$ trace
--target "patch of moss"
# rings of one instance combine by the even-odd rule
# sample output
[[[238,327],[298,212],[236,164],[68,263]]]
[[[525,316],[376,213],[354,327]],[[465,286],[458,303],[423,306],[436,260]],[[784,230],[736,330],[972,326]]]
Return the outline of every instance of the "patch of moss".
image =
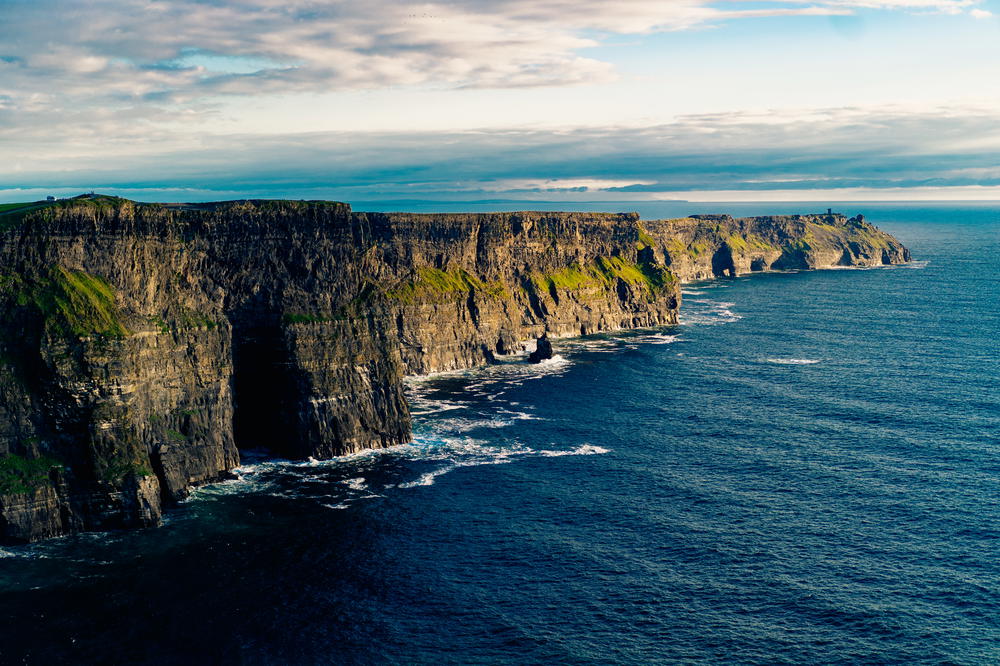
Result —
[[[889,248],[889,244],[885,234],[875,229],[862,227],[856,227],[851,229],[846,240],[869,245],[875,248],[884,250]]]
[[[643,249],[647,247],[655,247],[656,243],[655,240],[641,224],[637,224],[638,232],[638,248]]]
[[[532,273],[531,281],[539,291],[547,291],[554,287],[574,291],[585,287],[606,286],[606,280],[593,266],[585,267],[575,263],[563,269],[550,273]]]
[[[585,266],[575,263],[561,270],[550,273],[532,273],[531,283],[537,291],[548,291],[555,288],[573,291],[589,287],[610,288],[620,279],[628,283],[642,287],[652,294],[656,294],[673,281],[674,277],[665,267],[646,263],[634,263],[617,256],[615,257],[600,257]]]
[[[97,335],[109,338],[123,338],[131,333],[121,320],[112,288],[101,278],[82,271],[72,271],[57,265],[50,273],[48,277],[40,280],[25,280],[18,278],[17,303],[21,306],[35,307],[45,317],[47,325],[52,326],[65,333],[80,337]]]
[[[171,440],[175,442],[182,443],[187,442],[187,437],[182,433],[176,430],[170,429],[166,431],[166,436]]]
[[[733,234],[727,238],[727,243],[731,249],[740,252],[745,252],[755,250],[776,250],[777,248],[754,234],[748,234],[744,236]]]
[[[38,488],[50,482],[50,471],[63,466],[58,460],[47,456],[41,456],[37,458],[28,458],[15,454],[8,454],[0,458],[0,495],[30,494]]]
[[[213,330],[220,324],[208,315],[186,308],[181,308],[172,319],[173,326],[178,330],[203,329]]]
[[[671,238],[666,245],[666,249],[669,255],[676,256],[687,253],[687,247],[683,242],[676,238]]]
[[[697,257],[704,253],[708,251],[708,244],[699,242],[694,242],[687,246],[687,253],[694,257]]]
[[[669,287],[673,286],[676,280],[674,275],[664,266],[645,263],[638,263],[637,267],[644,277],[645,283],[649,286],[651,291],[655,294]]]
[[[748,249],[748,245],[745,239],[737,234],[733,234],[728,237],[726,242],[731,249],[740,252],[744,252]]]
[[[95,451],[94,461],[97,475],[100,480],[113,484],[120,484],[127,478],[131,476],[140,477],[151,476],[152,472],[148,457],[135,447],[131,448],[116,444],[112,449]]]
[[[610,282],[615,278],[619,278],[631,284],[641,284],[647,281],[645,276],[639,268],[637,264],[630,263],[619,257],[599,257],[595,263],[596,267]]]
[[[453,298],[474,292],[479,292],[493,298],[502,299],[509,297],[509,293],[501,282],[485,282],[462,268],[438,269],[424,266],[417,269],[415,277],[389,289],[384,293],[390,298],[407,303],[413,303],[425,300],[437,300]]]
[[[166,334],[170,333],[170,329],[166,322],[159,316],[151,316],[147,318],[149,322],[157,327],[161,333]]]
[[[807,238],[803,238],[788,242],[783,248],[784,251],[789,253],[802,252],[808,252],[812,250],[812,246]]]
[[[672,238],[666,244],[667,253],[672,257],[676,257],[685,255],[696,258],[708,251],[709,247],[707,243],[698,241],[687,244],[676,238]]]

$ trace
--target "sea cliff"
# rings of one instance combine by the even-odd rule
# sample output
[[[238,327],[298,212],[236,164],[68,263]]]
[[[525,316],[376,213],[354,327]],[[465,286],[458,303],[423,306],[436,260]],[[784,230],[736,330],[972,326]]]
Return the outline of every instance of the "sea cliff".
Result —
[[[677,220],[643,221],[635,214],[557,213],[536,212],[428,215],[353,212],[347,204],[328,202],[244,201],[185,205],[147,204],[101,196],[0,208],[0,542],[21,542],[80,531],[157,524],[164,506],[183,498],[193,486],[223,478],[239,463],[239,449],[266,447],[283,456],[324,458],[408,441],[411,421],[401,385],[404,375],[474,367],[522,349],[524,342],[546,333],[554,337],[677,323],[681,282],[757,271],[890,264],[908,261],[910,253],[896,240],[861,219],[834,214],[745,218],[698,216]]]

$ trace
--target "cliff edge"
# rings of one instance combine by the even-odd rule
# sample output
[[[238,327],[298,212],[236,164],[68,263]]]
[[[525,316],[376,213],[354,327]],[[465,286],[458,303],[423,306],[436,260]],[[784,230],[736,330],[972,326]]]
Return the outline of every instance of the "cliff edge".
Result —
[[[522,349],[524,340],[677,323],[679,282],[755,271],[891,264],[910,260],[901,243],[862,220],[834,214],[736,219],[726,216],[699,216],[677,220],[642,221],[634,214],[536,212],[432,215],[361,213],[335,202],[241,201],[184,205],[143,204],[111,197],[88,196],[62,201],[0,206],[0,542],[22,542],[79,531],[157,524],[164,505],[182,499],[193,486],[225,477],[239,462],[239,449],[264,446],[284,456],[324,458],[408,441],[411,423],[401,381],[404,375],[472,367]]]

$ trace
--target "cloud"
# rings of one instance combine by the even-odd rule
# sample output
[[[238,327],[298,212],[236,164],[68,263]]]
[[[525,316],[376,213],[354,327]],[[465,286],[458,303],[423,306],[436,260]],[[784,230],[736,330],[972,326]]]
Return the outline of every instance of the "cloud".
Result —
[[[671,124],[625,129],[615,127],[548,132],[338,133],[225,136],[208,134],[203,128],[220,117],[221,98],[245,100],[285,94],[381,89],[517,88],[578,85],[613,80],[618,74],[597,48],[619,36],[703,29],[727,22],[779,16],[842,16],[860,9],[988,15],[974,0],[645,0],[453,0],[433,2],[318,0],[0,0],[0,147],[17,159],[0,160],[0,184],[7,187],[136,188],[140,191],[200,192],[192,197],[262,194],[353,198],[413,195],[462,197],[505,192],[602,192],[639,196],[709,187],[759,190],[778,187],[867,184],[885,187],[936,181],[973,184],[993,182],[984,170],[997,162],[996,119],[982,114],[913,116],[833,110],[807,116],[786,114],[690,116]]]
[[[256,96],[270,93],[380,88],[395,86],[504,87],[578,84],[611,80],[616,74],[611,64],[581,53],[600,44],[607,35],[639,34],[694,29],[739,19],[796,15],[843,15],[857,8],[957,12],[976,4],[979,0],[779,0],[763,7],[736,0],[493,0],[458,0],[416,3],[387,0],[240,0],[96,0],[72,4],[57,0],[5,0],[0,31],[0,92],[33,107],[186,103],[219,94]],[[212,61],[229,61],[229,67],[212,66]]]
[[[969,11],[969,13],[973,18],[978,19],[987,19],[993,17],[992,12],[985,10],[974,8]]]
[[[198,143],[179,148],[168,139],[147,141],[141,149],[109,154],[82,144],[75,155],[36,156],[25,150],[20,172],[10,164],[0,165],[0,190],[18,187],[140,191],[157,200],[263,197],[322,198],[369,201],[402,198],[470,199],[503,196],[543,198],[562,195],[604,199],[647,199],[703,191],[746,192],[748,198],[766,193],[836,188],[895,191],[906,188],[1000,188],[1000,123],[995,112],[947,108],[934,113],[872,112],[847,108],[804,113],[714,114],[685,117],[673,123],[635,128],[609,127],[559,131],[498,131],[398,133],[316,133],[292,135],[199,137]]]

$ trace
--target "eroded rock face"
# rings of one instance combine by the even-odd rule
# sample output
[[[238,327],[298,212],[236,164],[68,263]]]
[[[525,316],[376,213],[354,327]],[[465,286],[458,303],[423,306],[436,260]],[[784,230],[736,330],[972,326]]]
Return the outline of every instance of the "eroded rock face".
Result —
[[[635,214],[527,213],[436,215],[354,213],[344,204],[321,202],[236,202],[182,206],[142,204],[99,196],[47,204],[23,214],[0,214],[0,541],[28,541],[77,531],[156,524],[163,505],[184,497],[194,485],[222,478],[239,463],[239,447],[267,447],[287,457],[328,457],[407,441],[411,423],[401,384],[403,375],[472,367],[523,349],[523,342],[548,331],[556,336],[677,323],[678,281],[772,269],[895,263],[910,258],[904,247],[862,220],[831,216],[694,219],[641,222]]]
[[[653,242],[655,259],[663,262],[682,281],[687,281],[739,275],[758,271],[825,268],[839,266],[873,266],[909,262],[910,252],[894,238],[866,222],[861,214],[851,219],[839,214],[771,216],[736,219],[729,216],[701,215],[683,219],[642,222]]]

